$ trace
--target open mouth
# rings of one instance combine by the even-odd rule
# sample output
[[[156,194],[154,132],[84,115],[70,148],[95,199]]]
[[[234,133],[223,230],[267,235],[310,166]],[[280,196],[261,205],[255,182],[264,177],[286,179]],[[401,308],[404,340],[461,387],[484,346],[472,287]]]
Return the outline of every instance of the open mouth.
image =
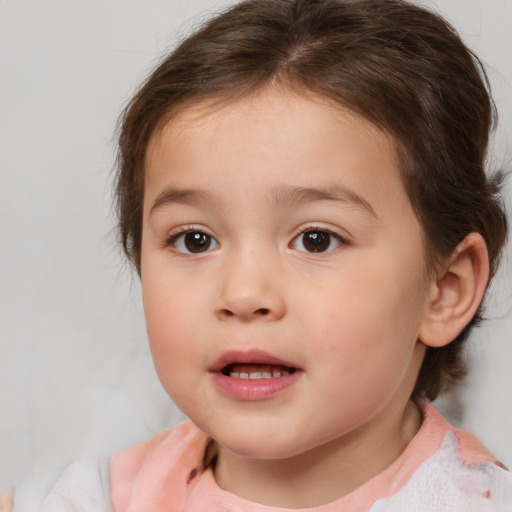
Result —
[[[248,349],[244,350],[233,350],[222,353],[210,366],[209,370],[218,389],[225,395],[238,401],[262,401],[269,400],[295,385],[303,374],[304,370],[298,367],[296,363],[284,360],[268,352],[257,349]]]
[[[290,375],[298,369],[282,365],[266,364],[253,363],[249,364],[245,363],[231,363],[222,368],[221,373],[226,376],[236,379],[249,379],[253,380],[260,379],[274,379],[284,377]]]

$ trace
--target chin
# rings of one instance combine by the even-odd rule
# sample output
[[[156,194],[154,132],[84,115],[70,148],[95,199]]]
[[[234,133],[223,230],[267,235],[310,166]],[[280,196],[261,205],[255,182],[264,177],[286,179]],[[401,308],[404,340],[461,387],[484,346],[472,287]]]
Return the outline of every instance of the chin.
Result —
[[[219,435],[218,437],[212,436],[223,448],[240,457],[251,459],[272,460],[283,460],[292,458],[314,448],[314,446],[306,446],[303,439],[293,437],[290,432],[283,432],[282,436],[273,436],[267,432],[262,432],[236,436],[231,432],[227,432],[225,436]]]

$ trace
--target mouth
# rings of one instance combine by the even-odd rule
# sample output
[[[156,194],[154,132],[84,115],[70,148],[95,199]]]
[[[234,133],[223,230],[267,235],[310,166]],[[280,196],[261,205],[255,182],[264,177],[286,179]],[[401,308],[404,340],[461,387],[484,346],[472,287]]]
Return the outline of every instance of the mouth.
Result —
[[[256,401],[270,399],[291,387],[299,381],[304,371],[292,362],[282,360],[266,352],[258,350],[249,350],[243,351],[237,350],[224,353],[212,364],[209,370],[218,389],[224,394],[237,400],[246,401]]]
[[[223,353],[209,368],[210,372],[215,373],[220,373],[225,376],[233,378],[244,379],[263,379],[278,378],[287,376],[301,369],[291,361],[285,361],[267,352],[256,349],[249,350],[234,350]]]

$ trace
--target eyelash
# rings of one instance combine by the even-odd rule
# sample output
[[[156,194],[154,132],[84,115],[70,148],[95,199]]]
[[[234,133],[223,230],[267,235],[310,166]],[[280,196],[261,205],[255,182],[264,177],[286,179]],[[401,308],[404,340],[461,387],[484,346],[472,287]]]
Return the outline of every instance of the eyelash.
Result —
[[[333,251],[339,247],[347,244],[346,240],[338,234],[328,229],[316,226],[310,226],[300,231],[292,240],[289,245],[290,248],[309,254],[321,254]],[[179,254],[202,254],[210,251],[212,242],[214,245],[213,249],[217,249],[220,245],[215,238],[203,230],[193,226],[183,226],[172,233],[164,240],[164,247],[170,247]],[[186,244],[185,237],[189,234],[195,234],[207,237],[205,250],[194,251],[189,248],[185,247],[180,250],[177,245],[183,236],[183,244]],[[327,235],[327,239],[321,237],[313,242],[319,250],[303,250],[293,246],[308,233],[313,233]],[[335,247],[331,247],[334,240],[337,245]],[[324,245],[327,240],[327,246]],[[302,241],[302,247],[305,247]]]

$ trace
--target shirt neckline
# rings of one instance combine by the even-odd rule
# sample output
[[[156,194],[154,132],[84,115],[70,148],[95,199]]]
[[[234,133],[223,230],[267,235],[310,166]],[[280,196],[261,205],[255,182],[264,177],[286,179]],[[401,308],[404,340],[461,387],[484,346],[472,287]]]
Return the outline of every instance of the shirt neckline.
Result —
[[[303,512],[338,512],[342,510],[349,510],[353,512],[368,510],[377,500],[391,496],[404,487],[421,464],[439,449],[446,433],[454,429],[432,405],[423,402],[418,404],[423,416],[423,421],[417,433],[399,457],[386,468],[359,487],[350,493],[332,502],[317,507],[297,509]],[[198,478],[195,486],[191,490],[186,510],[195,511],[199,505],[204,512],[227,510],[239,511],[264,512],[289,512],[293,509],[264,505],[247,500],[219,487],[214,478],[213,471],[209,469]]]

